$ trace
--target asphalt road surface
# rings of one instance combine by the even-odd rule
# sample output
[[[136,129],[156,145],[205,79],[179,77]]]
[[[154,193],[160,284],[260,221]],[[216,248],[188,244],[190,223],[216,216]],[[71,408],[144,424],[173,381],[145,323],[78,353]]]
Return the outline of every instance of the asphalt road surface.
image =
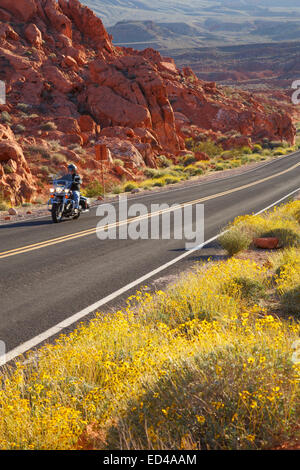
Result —
[[[201,259],[202,249],[189,253],[185,250],[185,240],[174,239],[171,223],[171,237],[167,240],[157,239],[135,240],[129,239],[99,240],[96,234],[96,226],[100,220],[94,208],[76,221],[65,220],[60,224],[53,224],[50,217],[0,226],[0,340],[5,342],[7,352],[14,351],[14,355],[40,343],[44,339],[51,341],[62,329],[58,325],[67,319],[65,333],[75,327],[78,311],[82,319],[88,319],[92,314],[92,305],[102,299],[101,311],[117,306],[140,285],[153,284],[159,278],[178,273],[197,260]],[[194,201],[204,204],[205,210],[204,240],[208,240],[216,236],[226,224],[238,215],[260,211],[294,191],[300,187],[300,152],[262,164],[253,169],[234,176],[203,183],[199,182],[183,187],[172,187],[168,190],[154,192],[147,195],[138,194],[128,199],[128,206],[138,203],[145,204],[149,210],[151,204],[187,204]],[[148,274],[150,273],[148,282],[138,282],[130,290],[130,284]],[[182,259],[157,273],[161,266],[173,261],[182,255]],[[187,223],[195,230],[195,220]],[[119,202],[113,203],[117,210]],[[154,218],[148,218],[149,225]],[[195,204],[190,204],[195,210]]]

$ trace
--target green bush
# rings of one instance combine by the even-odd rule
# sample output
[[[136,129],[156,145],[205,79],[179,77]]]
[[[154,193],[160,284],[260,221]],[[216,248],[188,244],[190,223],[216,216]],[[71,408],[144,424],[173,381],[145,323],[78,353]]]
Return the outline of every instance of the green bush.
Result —
[[[133,190],[134,189],[138,188],[138,187],[137,183],[133,182],[127,182],[124,186],[124,188],[123,188],[125,192],[129,192]]]
[[[3,200],[0,200],[0,211],[6,211],[10,208],[9,207],[8,203]]]
[[[167,168],[171,166],[173,162],[164,155],[159,155],[156,160],[157,160],[158,165],[163,168]]]
[[[161,187],[165,186],[166,183],[164,178],[160,178],[156,180],[155,180],[153,184],[154,187]]]
[[[30,109],[30,105],[29,105],[25,103],[18,103],[17,105],[17,109],[23,111],[21,112],[25,112],[29,110]]]
[[[7,111],[3,111],[1,114],[1,118],[2,122],[7,123],[11,123],[11,118],[10,114]]]
[[[196,162],[197,161],[195,157],[192,155],[185,155],[187,156],[183,157],[182,162],[185,167],[190,165]]]
[[[300,314],[300,285],[299,285],[294,288],[282,294],[281,299],[281,304],[284,310],[285,311],[289,314]]]
[[[236,227],[233,227],[219,237],[219,241],[222,247],[228,252],[229,256],[232,256],[243,250],[248,249],[251,243],[251,238],[247,234],[240,230]]]
[[[204,152],[205,153],[210,157],[215,157],[222,154],[223,150],[222,146],[217,144],[211,140],[207,140],[206,142],[201,142],[196,145],[194,149],[194,151]]]
[[[177,176],[168,175],[170,176],[166,176],[165,175],[164,180],[167,185],[170,184],[174,184],[181,181],[181,178]]]
[[[113,162],[114,166],[119,166],[123,167],[124,165],[124,164],[123,160],[119,159],[114,159]]]
[[[252,152],[251,148],[247,146],[243,146],[241,149],[241,153],[244,154],[248,154],[248,155],[252,153]]]
[[[8,164],[4,164],[3,167],[4,171],[6,174],[10,174],[14,172],[14,171]]]
[[[203,173],[203,169],[201,167],[194,165],[188,165],[183,171],[191,176],[195,176],[204,174]]]
[[[26,127],[24,125],[20,124],[19,124],[15,126],[14,131],[17,133],[21,133],[25,131],[26,131]]]
[[[230,295],[234,295],[234,291],[237,289],[241,298],[249,303],[257,303],[261,299],[265,297],[266,289],[264,285],[261,281],[257,279],[253,279],[246,277],[237,277],[232,280],[229,284],[225,286],[225,292]]]
[[[253,147],[252,152],[254,153],[258,153],[262,151],[262,146],[259,144],[255,144]]]
[[[85,196],[89,198],[98,196],[102,196],[103,194],[104,193],[102,184],[97,181],[94,182],[89,184],[82,192]]]
[[[121,186],[119,185],[117,185],[113,187],[112,190],[113,194],[118,194],[122,193],[123,190]]]

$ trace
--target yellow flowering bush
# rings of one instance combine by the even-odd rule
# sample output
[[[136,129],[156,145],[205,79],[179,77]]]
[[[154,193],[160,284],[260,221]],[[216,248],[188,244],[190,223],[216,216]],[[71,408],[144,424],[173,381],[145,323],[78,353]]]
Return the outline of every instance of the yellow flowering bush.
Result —
[[[299,226],[300,216],[300,201],[293,201],[288,204],[277,206],[271,210],[259,215],[248,215],[237,217],[234,222],[229,224],[227,228],[228,231],[220,237],[220,243],[228,252],[231,255],[235,254],[242,250],[247,248],[251,245],[253,238],[264,237],[278,237],[280,247],[285,247],[300,246],[300,240]]]

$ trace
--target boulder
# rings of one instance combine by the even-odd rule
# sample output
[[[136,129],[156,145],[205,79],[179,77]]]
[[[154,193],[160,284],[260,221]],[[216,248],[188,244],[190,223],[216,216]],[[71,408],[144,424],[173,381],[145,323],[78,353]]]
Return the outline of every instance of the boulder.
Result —
[[[16,209],[14,208],[10,208],[8,211],[9,215],[15,216],[19,214],[18,213]]]
[[[253,241],[254,245],[259,248],[266,249],[273,249],[277,248],[279,241],[279,239],[274,237],[266,237],[264,238],[255,238]]]
[[[42,34],[41,32],[36,25],[31,23],[25,29],[24,33],[25,37],[29,43],[38,48],[40,48],[42,45]]]
[[[210,157],[204,152],[195,152],[194,155],[196,160],[199,161],[209,161],[210,159]]]
[[[35,0],[0,0],[0,8],[8,11],[11,15],[24,22],[28,22],[37,12],[37,5]]]

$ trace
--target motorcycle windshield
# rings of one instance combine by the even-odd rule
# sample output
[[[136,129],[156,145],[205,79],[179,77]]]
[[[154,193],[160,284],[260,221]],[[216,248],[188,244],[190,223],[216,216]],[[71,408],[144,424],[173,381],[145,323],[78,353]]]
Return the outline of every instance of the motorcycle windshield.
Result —
[[[68,188],[71,186],[72,182],[72,176],[70,175],[66,175],[62,177],[54,180],[53,183],[55,187],[60,186],[58,187],[63,187]]]

